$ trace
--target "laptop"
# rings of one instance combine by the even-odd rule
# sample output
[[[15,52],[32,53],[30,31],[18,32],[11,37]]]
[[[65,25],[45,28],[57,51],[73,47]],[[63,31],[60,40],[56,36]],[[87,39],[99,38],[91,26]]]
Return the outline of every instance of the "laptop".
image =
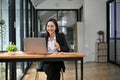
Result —
[[[45,38],[24,38],[24,49],[25,53],[30,54],[38,54],[43,55],[48,54],[47,51],[46,45],[46,41]]]

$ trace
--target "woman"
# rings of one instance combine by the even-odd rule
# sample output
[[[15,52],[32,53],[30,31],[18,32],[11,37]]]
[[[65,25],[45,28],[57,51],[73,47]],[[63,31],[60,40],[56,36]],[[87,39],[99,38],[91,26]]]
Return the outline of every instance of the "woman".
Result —
[[[45,26],[46,32],[46,37],[45,35],[46,39],[46,40],[48,52],[52,53],[57,52],[68,52],[69,50],[67,43],[65,39],[65,37],[63,33],[59,33],[58,25],[56,20],[54,19],[49,19],[46,24],[46,28]],[[64,72],[65,70],[64,62],[62,61],[46,61],[48,62],[43,62],[43,69],[45,72],[47,76],[47,80],[60,80],[60,72],[62,68]]]

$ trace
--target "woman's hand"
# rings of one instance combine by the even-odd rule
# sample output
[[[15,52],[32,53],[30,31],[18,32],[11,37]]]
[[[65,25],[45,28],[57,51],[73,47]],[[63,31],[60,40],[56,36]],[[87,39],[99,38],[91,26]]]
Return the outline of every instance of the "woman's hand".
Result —
[[[58,42],[56,42],[55,41],[54,46],[58,51],[60,51],[60,46]]]

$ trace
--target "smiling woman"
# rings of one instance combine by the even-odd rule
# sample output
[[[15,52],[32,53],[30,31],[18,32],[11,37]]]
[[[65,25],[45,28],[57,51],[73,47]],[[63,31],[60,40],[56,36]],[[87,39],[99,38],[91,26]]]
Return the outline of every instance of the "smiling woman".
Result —
[[[57,20],[53,18],[51,18],[46,22],[45,31],[46,29],[46,33],[45,37],[46,41],[47,49],[49,53],[60,52],[69,52],[69,48],[66,41],[65,36],[63,33],[59,33],[59,30]],[[41,64],[43,67],[43,72],[44,70],[47,76],[47,80],[60,80],[60,72],[61,70],[65,71],[65,66],[63,61],[46,61]]]

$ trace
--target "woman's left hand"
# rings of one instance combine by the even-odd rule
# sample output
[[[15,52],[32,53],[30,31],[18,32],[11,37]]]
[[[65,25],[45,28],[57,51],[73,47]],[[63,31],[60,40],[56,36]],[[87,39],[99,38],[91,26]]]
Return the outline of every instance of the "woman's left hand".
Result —
[[[60,46],[59,43],[55,42],[54,45],[54,47],[58,50],[60,50]]]

